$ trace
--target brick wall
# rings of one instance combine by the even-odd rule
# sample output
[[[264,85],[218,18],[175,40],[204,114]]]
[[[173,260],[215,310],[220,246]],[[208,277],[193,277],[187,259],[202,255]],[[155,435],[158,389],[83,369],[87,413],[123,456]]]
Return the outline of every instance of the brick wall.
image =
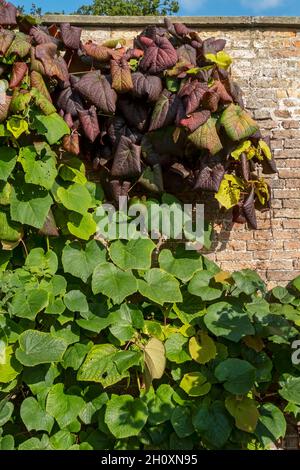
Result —
[[[270,287],[279,284],[284,284],[300,274],[300,18],[280,18],[248,17],[240,18],[194,17],[178,19],[199,32],[203,38],[214,36],[228,40],[226,49],[233,58],[232,75],[240,84],[244,92],[246,106],[258,121],[264,133],[271,135],[272,144],[279,172],[270,178],[273,196],[271,218],[269,212],[258,214],[260,228],[256,231],[248,230],[245,226],[237,225],[231,226],[228,218],[216,222],[214,250],[208,255],[220,264],[224,270],[234,270],[244,268],[253,268],[267,281]],[[76,24],[80,24],[83,29],[83,40],[103,41],[108,38],[124,37],[130,43],[133,37],[141,31],[146,24],[162,23],[163,18],[144,17],[140,18],[90,17],[57,17],[53,15],[44,18],[47,23],[66,21]]]

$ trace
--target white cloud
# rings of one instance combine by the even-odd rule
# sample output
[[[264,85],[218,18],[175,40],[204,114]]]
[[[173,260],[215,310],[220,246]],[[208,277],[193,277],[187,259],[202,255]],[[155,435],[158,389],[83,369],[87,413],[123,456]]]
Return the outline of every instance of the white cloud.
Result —
[[[283,4],[283,0],[241,0],[241,3],[243,6],[251,8],[252,10],[261,11],[266,10],[280,6]]]
[[[180,8],[181,12],[182,12],[187,15],[197,13],[200,15],[201,15],[201,8],[206,2],[206,0],[179,0]]]

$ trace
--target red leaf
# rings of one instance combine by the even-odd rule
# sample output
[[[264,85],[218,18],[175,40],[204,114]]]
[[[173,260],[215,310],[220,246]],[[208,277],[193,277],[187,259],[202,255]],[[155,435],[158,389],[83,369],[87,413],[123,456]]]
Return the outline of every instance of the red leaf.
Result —
[[[84,109],[83,104],[81,98],[78,93],[69,86],[62,90],[59,96],[58,95],[57,104],[58,108],[62,109],[65,113],[70,113],[74,119],[78,117],[78,111],[82,110]]]
[[[83,45],[83,49],[86,54],[100,62],[109,62],[112,57],[112,51],[110,48],[94,43],[90,41]]]
[[[73,131],[70,135],[65,135],[63,139],[63,148],[68,152],[75,155],[79,155],[80,154],[80,150],[79,135],[77,131]]]
[[[0,122],[2,122],[7,118],[10,106],[11,100],[12,100],[12,96],[6,95],[6,98],[4,103],[0,103]]]
[[[252,228],[257,229],[257,221],[255,209],[254,200],[255,192],[254,187],[253,187],[248,197],[244,203],[243,206],[243,210],[246,218],[248,222]]]
[[[85,134],[91,142],[94,142],[100,133],[99,123],[98,122],[98,118],[95,106],[90,106],[92,107],[88,110],[78,111],[79,119]]]
[[[192,114],[186,118],[180,120],[180,125],[187,128],[190,132],[194,132],[197,128],[204,124],[209,118],[211,114],[209,110],[204,110],[202,111],[196,112]]]
[[[7,30],[6,31],[5,29],[0,31],[0,55],[3,56],[5,55],[8,49],[14,40],[15,34],[13,31]]]
[[[225,173],[225,168],[220,162],[212,167],[206,166],[199,172],[195,185],[193,189],[198,191],[199,189],[204,190],[218,192],[221,183]]]
[[[35,71],[32,71],[30,75],[30,79],[31,87],[37,88],[47,99],[48,101],[52,102],[52,99],[48,89],[41,74]]]
[[[12,73],[9,86],[11,88],[15,88],[19,86],[25,76],[28,72],[28,68],[25,62],[15,62],[12,69]]]
[[[45,69],[46,74],[51,77],[54,76],[58,78],[64,82],[69,82],[69,74],[68,70],[67,65],[63,58],[57,55],[57,46],[51,42],[46,44],[36,45],[35,52],[36,58],[41,60]]]

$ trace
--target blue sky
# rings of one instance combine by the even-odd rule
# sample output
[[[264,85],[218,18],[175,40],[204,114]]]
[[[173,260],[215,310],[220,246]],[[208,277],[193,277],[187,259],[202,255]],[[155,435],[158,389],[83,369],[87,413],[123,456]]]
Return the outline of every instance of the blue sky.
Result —
[[[216,15],[220,16],[227,15],[243,15],[300,16],[300,0],[178,0],[181,6],[179,15]],[[42,7],[43,11],[58,11],[65,10],[66,13],[74,11],[83,4],[87,4],[92,3],[92,0],[15,0],[11,0],[13,3],[23,5],[28,9],[33,2],[38,6]]]

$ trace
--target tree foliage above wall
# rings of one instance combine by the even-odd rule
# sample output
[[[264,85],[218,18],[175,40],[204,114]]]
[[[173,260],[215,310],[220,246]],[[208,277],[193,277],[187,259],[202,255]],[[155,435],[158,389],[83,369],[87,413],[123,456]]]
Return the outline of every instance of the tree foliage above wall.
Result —
[[[224,52],[225,42],[220,39],[203,40],[180,23],[147,28],[134,41],[133,48],[126,48],[124,39],[109,40],[100,45],[92,42],[82,43],[80,29],[67,24],[45,28],[33,18],[19,15],[12,4],[0,1],[0,159],[0,400],[0,449],[246,449],[267,448],[286,434],[286,420],[299,417],[300,405],[298,351],[292,356],[291,343],[299,338],[300,284],[298,277],[289,287],[269,290],[255,271],[225,272],[203,255],[178,247],[176,251],[162,250],[150,238],[112,237],[101,241],[94,239],[98,220],[95,211],[105,199],[116,200],[118,196],[146,195],[145,205],[154,206],[161,201],[171,206],[191,193],[197,198],[201,192],[212,192],[223,207],[235,209],[234,219],[256,225],[255,208],[268,208],[270,188],[254,171],[260,164],[265,172],[275,171],[272,154],[256,123],[244,108],[240,88],[229,78],[230,57]],[[97,182],[88,181],[86,169],[92,166]]]

